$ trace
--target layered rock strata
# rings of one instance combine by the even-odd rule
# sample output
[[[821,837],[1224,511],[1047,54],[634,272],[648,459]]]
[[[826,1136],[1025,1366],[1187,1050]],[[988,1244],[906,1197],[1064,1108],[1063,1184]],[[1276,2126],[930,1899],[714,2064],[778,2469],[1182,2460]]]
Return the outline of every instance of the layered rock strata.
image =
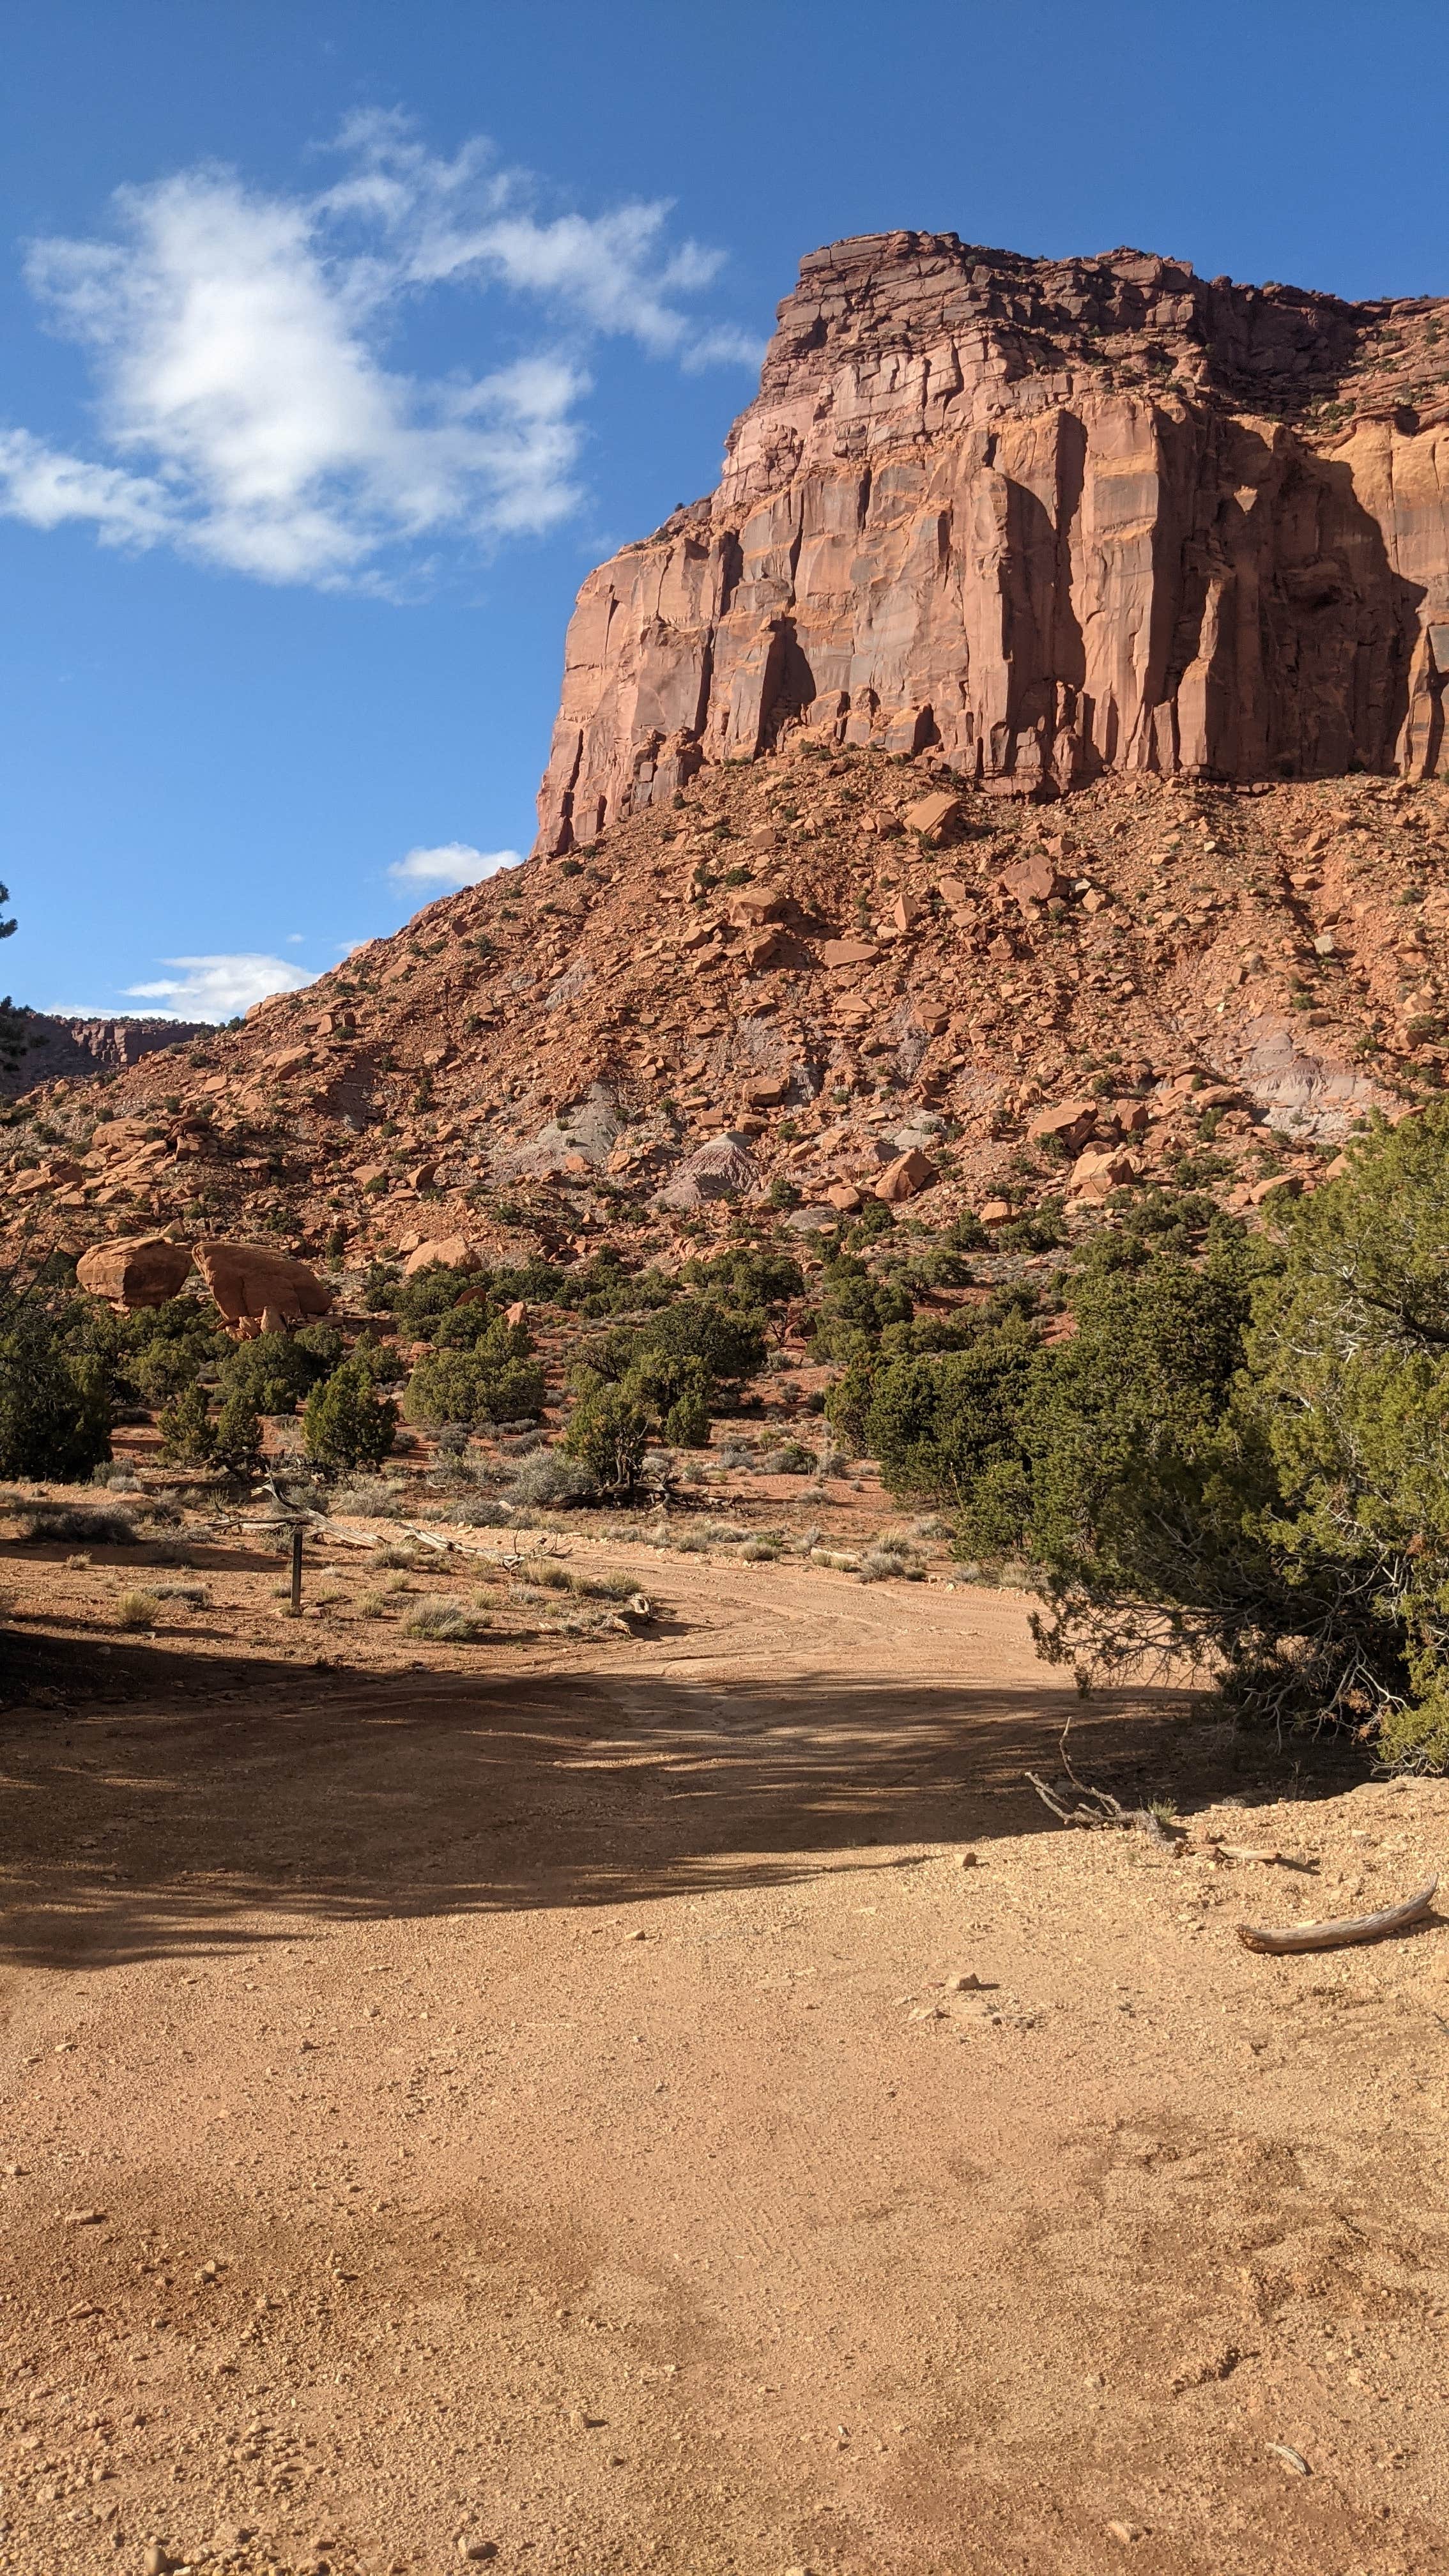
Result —
[[[908,232],[851,240],[810,255],[780,312],[757,398],[731,431],[720,489],[589,575],[569,627],[562,701],[540,800],[540,848],[584,846],[624,815],[668,799],[705,764],[753,758],[804,739],[908,753],[931,749],[964,778],[1001,793],[1051,795],[1110,768],[1233,781],[1357,772],[1436,776],[1449,769],[1443,693],[1449,669],[1449,300],[1350,303],[1303,289],[1199,280],[1188,266],[1132,251],[1052,263]]]

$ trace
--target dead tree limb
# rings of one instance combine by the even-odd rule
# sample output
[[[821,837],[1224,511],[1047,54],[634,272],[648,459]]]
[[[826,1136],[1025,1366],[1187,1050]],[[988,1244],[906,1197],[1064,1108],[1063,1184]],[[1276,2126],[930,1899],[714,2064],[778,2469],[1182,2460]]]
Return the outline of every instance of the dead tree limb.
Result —
[[[1439,1882],[1436,1875],[1399,1904],[1362,1916],[1279,1929],[1239,1925],[1238,1938],[1252,1952],[1277,1955],[1317,1951],[1371,1942],[1392,1934],[1421,1918],[1432,1904]]]

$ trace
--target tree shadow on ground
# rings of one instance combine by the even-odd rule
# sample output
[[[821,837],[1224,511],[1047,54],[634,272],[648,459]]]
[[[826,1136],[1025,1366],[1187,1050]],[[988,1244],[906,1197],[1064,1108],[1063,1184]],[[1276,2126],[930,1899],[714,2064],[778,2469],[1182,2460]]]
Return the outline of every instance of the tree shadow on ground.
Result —
[[[299,1918],[332,1924],[541,1907],[615,1905],[698,1891],[778,1885],[843,1869],[864,1875],[909,1864],[910,1849],[1058,1828],[1023,1779],[1027,1767],[1057,1772],[1059,1731],[1070,1714],[1074,1763],[1130,1803],[1169,1789],[1183,1799],[1244,1787],[1237,1739],[1190,1719],[1186,1694],[1141,1690],[1095,1708],[1050,1679],[985,1686],[828,1672],[695,1683],[608,1661],[567,1672],[343,1674],[258,1662],[241,1678],[212,1660],[119,1647],[106,1668],[106,1700],[10,1710],[0,1721],[5,1916],[0,1961],[88,1967],[297,1937]]]

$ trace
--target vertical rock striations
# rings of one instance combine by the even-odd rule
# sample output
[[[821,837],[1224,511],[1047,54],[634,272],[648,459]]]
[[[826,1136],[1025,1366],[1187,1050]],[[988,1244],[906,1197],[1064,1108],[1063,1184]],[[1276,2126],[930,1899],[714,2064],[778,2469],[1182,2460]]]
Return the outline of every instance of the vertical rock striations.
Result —
[[[540,800],[540,846],[561,850],[671,793],[705,763],[755,757],[802,736],[908,753],[925,748],[995,792],[1052,794],[1111,767],[1221,779],[1449,770],[1443,695],[1449,668],[1449,301],[1351,303],[1301,289],[1198,280],[1186,265],[1125,249],[1095,260],[1041,261],[904,231],[845,242],[807,256],[767,353],[759,395],[730,432],[720,488],[588,577],[569,628],[562,702]]]

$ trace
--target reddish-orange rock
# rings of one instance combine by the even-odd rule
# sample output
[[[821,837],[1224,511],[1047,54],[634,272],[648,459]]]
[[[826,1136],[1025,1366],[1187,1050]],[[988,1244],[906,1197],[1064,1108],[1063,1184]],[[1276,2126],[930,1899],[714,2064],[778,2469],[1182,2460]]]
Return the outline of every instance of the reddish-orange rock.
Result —
[[[1104,1197],[1113,1189],[1136,1177],[1140,1168],[1135,1159],[1119,1147],[1090,1148],[1078,1156],[1070,1175],[1069,1186],[1072,1197],[1096,1195]]]
[[[1074,1148],[1086,1143],[1097,1123],[1099,1103],[1093,1098],[1078,1098],[1044,1108],[1033,1116],[1026,1131],[1029,1141],[1056,1139]]]
[[[953,793],[937,791],[908,805],[902,817],[906,829],[923,837],[939,841],[961,820],[963,810],[961,798]]]
[[[1033,854],[1004,871],[1000,880],[1001,888],[1021,906],[1031,903],[1045,903],[1066,893],[1066,883],[1050,859],[1043,854]]]
[[[128,1312],[160,1306],[178,1294],[192,1267],[191,1247],[161,1235],[105,1242],[89,1249],[77,1263],[77,1282],[82,1289]]]
[[[249,1322],[260,1327],[270,1308],[284,1325],[294,1325],[327,1313],[333,1302],[331,1293],[306,1263],[266,1245],[211,1239],[196,1243],[193,1258],[226,1322],[233,1327]]]
[[[919,1148],[912,1147],[898,1156],[885,1168],[875,1186],[875,1197],[889,1204],[902,1202],[919,1194],[934,1185],[938,1177],[936,1168]]]
[[[728,907],[728,918],[738,925],[753,928],[783,919],[788,909],[788,898],[778,891],[765,887],[745,889],[733,896]]]
[[[564,850],[644,806],[666,803],[706,764],[757,757],[795,741],[936,754],[964,779],[1005,795],[1055,794],[1106,768],[1236,779],[1398,769],[1413,777],[1449,771],[1443,696],[1449,671],[1449,398],[1437,360],[1444,300],[1358,303],[1287,285],[1243,286],[1137,250],[1049,262],[963,244],[955,236],[900,232],[843,241],[807,256],[767,353],[759,395],[731,431],[721,486],[588,577],[568,633],[561,704],[540,802],[540,846]]]
[[[410,1276],[430,1266],[438,1266],[465,1274],[476,1272],[483,1266],[480,1253],[475,1245],[460,1234],[420,1241],[409,1254],[404,1265],[404,1276]]]

